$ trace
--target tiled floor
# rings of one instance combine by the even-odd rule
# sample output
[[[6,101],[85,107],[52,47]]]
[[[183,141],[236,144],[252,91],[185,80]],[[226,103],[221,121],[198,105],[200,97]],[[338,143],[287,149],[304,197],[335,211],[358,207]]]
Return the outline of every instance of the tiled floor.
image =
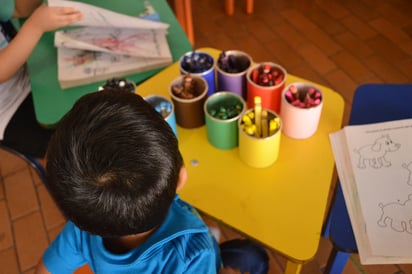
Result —
[[[231,17],[224,15],[224,1],[220,0],[192,0],[195,34],[195,47],[213,47],[221,49],[239,49],[247,52],[257,61],[270,61],[280,63],[290,73],[333,88],[344,97],[346,104],[344,124],[350,111],[352,96],[356,87],[364,83],[412,83],[412,1],[408,0],[379,1],[375,0],[255,0],[255,12],[251,15],[245,15],[245,0],[235,0],[235,14]],[[33,273],[33,269],[45,248],[62,227],[64,219],[53,203],[35,172],[19,159],[0,150],[0,274]],[[344,274],[367,273],[412,273],[412,265],[403,265],[361,266],[355,254],[345,267]],[[303,274],[321,274],[331,247],[329,239],[321,239],[318,252],[313,260],[303,267]],[[285,259],[275,253],[270,252],[271,264],[270,274],[282,273],[285,266]],[[236,232],[207,219],[209,225],[221,227],[222,239],[228,239],[239,236]]]

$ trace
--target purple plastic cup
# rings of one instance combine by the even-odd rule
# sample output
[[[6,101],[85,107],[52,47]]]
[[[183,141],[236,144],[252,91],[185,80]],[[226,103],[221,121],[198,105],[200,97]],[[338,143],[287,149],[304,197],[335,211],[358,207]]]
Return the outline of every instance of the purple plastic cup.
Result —
[[[227,50],[229,51],[224,51],[220,54],[217,62],[216,63],[218,86],[218,91],[227,91],[232,92],[240,96],[244,99],[246,99],[247,92],[246,79],[246,74],[253,62],[252,58],[246,53],[241,51],[235,50]]]

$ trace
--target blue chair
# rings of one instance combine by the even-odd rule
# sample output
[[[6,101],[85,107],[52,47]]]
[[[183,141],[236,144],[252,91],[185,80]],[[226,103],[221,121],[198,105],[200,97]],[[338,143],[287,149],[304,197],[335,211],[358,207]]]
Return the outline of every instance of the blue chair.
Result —
[[[361,86],[355,91],[349,123],[351,125],[356,125],[412,118],[412,85],[396,84],[367,84]],[[337,274],[342,272],[351,253],[356,253],[358,252],[356,243],[346,206],[342,190],[339,181],[334,194],[332,205],[327,220],[323,235],[330,238],[333,248],[330,255],[325,269],[325,273]]]
[[[3,145],[0,142],[0,149],[2,149],[22,159],[26,162],[36,171],[43,183],[47,186],[46,175],[45,169],[44,169],[42,165],[37,159],[27,155],[25,155],[10,147]]]

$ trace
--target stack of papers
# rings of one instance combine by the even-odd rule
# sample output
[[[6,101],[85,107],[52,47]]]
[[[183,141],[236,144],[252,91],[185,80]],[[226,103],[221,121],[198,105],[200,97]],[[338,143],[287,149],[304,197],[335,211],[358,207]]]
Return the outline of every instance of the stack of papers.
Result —
[[[330,135],[331,144],[341,185],[362,264],[399,264],[412,263],[412,146],[410,141],[412,137],[412,119],[401,120],[363,125],[347,126],[343,129]]]
[[[121,14],[80,2],[61,0],[49,0],[49,6],[71,6],[83,12],[83,19],[75,24],[80,27],[55,32],[55,44],[58,50],[58,80],[63,89],[105,80],[115,77],[123,77],[132,74],[166,66],[172,63],[172,58],[166,37],[169,24]],[[152,7],[147,4],[144,16],[151,15],[155,12]]]

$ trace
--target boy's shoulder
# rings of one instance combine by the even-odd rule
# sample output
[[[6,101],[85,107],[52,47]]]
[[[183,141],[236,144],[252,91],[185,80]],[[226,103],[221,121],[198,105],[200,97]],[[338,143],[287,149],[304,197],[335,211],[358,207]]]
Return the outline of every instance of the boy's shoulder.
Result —
[[[201,271],[211,270],[213,263],[216,265],[216,270],[220,265],[220,253],[218,244],[206,225],[195,208],[189,204],[183,201],[177,195],[171,206],[168,214],[164,222],[154,234],[152,240],[158,241],[155,245],[162,253],[168,250],[179,258],[174,258],[183,262],[191,262],[188,264],[197,264],[194,262],[201,262],[205,263],[205,268]]]
[[[206,234],[206,236],[209,232],[208,228],[195,208],[189,204],[181,200],[177,194],[170,207],[169,211],[163,223],[154,234],[156,234],[152,236],[160,236],[164,238],[171,238],[178,237],[183,235]]]
[[[43,258],[50,270],[61,269],[61,265],[68,264],[78,261],[80,266],[86,262],[96,266],[104,266],[102,273],[111,273],[107,270],[117,270],[126,266],[127,270],[132,270],[136,273],[182,273],[191,270],[196,271],[190,273],[216,273],[216,269],[220,266],[220,253],[218,245],[206,225],[198,215],[195,209],[187,203],[181,200],[176,196],[164,221],[143,244],[126,254],[119,256],[105,252],[101,237],[82,231],[69,221],[63,231],[51,245]],[[100,273],[103,268],[95,269],[96,273]]]
[[[195,208],[188,203],[180,199],[180,198],[177,194],[163,223],[149,239],[149,240],[156,241],[160,243],[171,243],[177,250],[180,253],[184,256],[191,256],[198,252],[203,252],[206,250],[212,250],[216,249],[215,240],[210,232],[208,228]],[[190,250],[193,254],[189,254],[187,250]]]

